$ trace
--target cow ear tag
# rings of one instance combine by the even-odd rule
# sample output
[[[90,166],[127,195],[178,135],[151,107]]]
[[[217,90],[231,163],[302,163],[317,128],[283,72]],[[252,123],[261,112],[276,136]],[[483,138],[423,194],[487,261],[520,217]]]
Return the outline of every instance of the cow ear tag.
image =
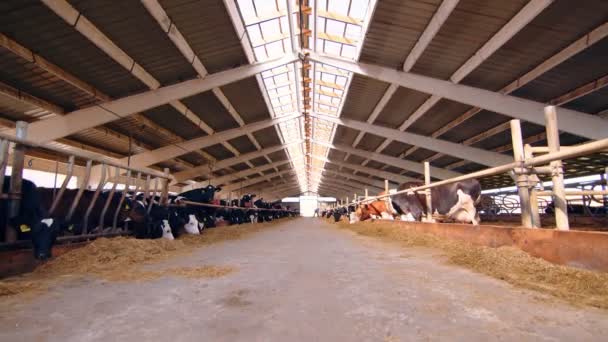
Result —
[[[126,203],[125,210],[129,210],[130,208],[131,207],[127,204]]]
[[[24,224],[21,224],[20,227],[20,231],[23,233],[31,231],[31,229],[28,225]]]
[[[71,231],[73,230],[74,226],[75,225],[71,224],[68,226],[68,230]]]

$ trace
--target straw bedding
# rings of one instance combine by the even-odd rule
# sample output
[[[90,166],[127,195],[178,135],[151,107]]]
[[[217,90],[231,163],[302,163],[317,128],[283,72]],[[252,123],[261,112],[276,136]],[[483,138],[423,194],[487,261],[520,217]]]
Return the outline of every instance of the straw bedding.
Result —
[[[533,290],[550,295],[576,305],[586,305],[604,309],[608,309],[608,273],[590,271],[554,264],[539,258],[533,257],[516,247],[505,247],[495,248],[473,245],[466,242],[444,239],[435,236],[406,229],[401,225],[393,223],[378,223],[366,222],[355,224],[340,222],[338,226],[344,229],[348,229],[359,234],[397,242],[406,247],[428,247],[440,249],[445,255],[449,263],[465,267],[477,272],[503,280],[515,286]]]
[[[75,249],[59,256],[41,265],[32,272],[24,275],[0,280],[0,297],[21,294],[36,294],[41,293],[62,280],[76,277],[93,276],[111,281],[147,281],[157,279],[164,276],[171,276],[189,278],[207,278],[220,277],[235,271],[233,267],[224,266],[204,265],[199,267],[165,268],[153,271],[141,270],[141,266],[155,264],[179,256],[186,255],[199,248],[208,245],[224,241],[240,239],[250,234],[270,228],[280,222],[286,222],[287,219],[268,223],[240,226],[230,226],[206,230],[200,235],[185,235],[176,240],[170,241],[165,239],[143,240],[127,237],[105,238],[99,238],[83,247]]]

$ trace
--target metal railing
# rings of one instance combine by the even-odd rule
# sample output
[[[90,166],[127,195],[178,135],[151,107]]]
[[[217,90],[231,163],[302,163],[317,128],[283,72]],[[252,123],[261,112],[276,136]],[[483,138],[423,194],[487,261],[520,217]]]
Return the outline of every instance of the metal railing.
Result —
[[[99,237],[101,234],[88,234],[89,218],[106,184],[112,182],[113,184],[102,210],[100,219],[95,228],[103,228],[107,212],[113,199],[119,184],[124,184],[125,188],[122,192],[119,203],[113,214],[113,223],[112,228],[116,229],[119,212],[132,184],[135,185],[135,194],[139,191],[143,180],[143,188],[144,198],[147,199],[150,193],[150,185],[153,177],[154,187],[152,193],[157,194],[160,182],[160,205],[166,205],[168,197],[168,188],[170,177],[168,168],[161,172],[146,168],[136,168],[110,158],[93,153],[69,150],[55,146],[38,143],[27,139],[27,122],[16,122],[16,136],[0,133],[0,187],[0,198],[8,200],[7,213],[0,213],[10,218],[18,216],[20,207],[25,154],[28,149],[37,148],[48,150],[67,157],[67,164],[65,177],[61,185],[58,189],[48,210],[51,216],[55,214],[65,194],[68,184],[73,177],[76,157],[85,161],[85,169],[76,194],[64,219],[69,222],[74,215],[91,180],[91,175],[94,162],[99,169],[99,178],[96,188],[84,214],[82,237]],[[11,179],[7,194],[3,193],[4,183],[4,177],[10,156],[9,155],[12,145],[12,164]],[[6,226],[4,239],[5,243],[15,243],[17,238],[17,231]],[[114,167],[115,173],[114,178],[108,177],[110,167]],[[152,206],[152,201],[149,202],[148,214]],[[126,177],[121,177],[121,172],[126,172]],[[116,235],[112,232],[107,235]],[[133,178],[132,174],[137,174]]]
[[[430,189],[462,181],[511,172],[514,176],[520,199],[522,226],[527,227],[540,227],[540,219],[533,213],[538,213],[538,201],[536,192],[531,185],[535,184],[534,177],[539,173],[547,173],[551,175],[553,184],[553,189],[551,193],[555,207],[556,228],[560,230],[569,230],[567,211],[566,193],[563,178],[563,171],[562,160],[574,158],[602,151],[608,150],[608,138],[598,140],[574,146],[560,148],[557,121],[557,114],[554,106],[546,106],[545,115],[548,146],[540,148],[523,144],[520,120],[511,120],[511,129],[514,158],[514,162],[493,167],[448,179],[430,183],[429,163],[425,161],[425,184],[394,192],[388,193],[388,181],[385,180],[385,194],[373,196],[358,200],[356,195],[351,203],[346,196],[346,202],[336,206],[341,208],[387,198],[401,194],[410,194],[421,193],[425,194],[427,203],[431,204]],[[427,217],[432,218],[432,207],[427,205]],[[535,157],[532,152],[547,152]],[[600,194],[608,194],[604,189]]]

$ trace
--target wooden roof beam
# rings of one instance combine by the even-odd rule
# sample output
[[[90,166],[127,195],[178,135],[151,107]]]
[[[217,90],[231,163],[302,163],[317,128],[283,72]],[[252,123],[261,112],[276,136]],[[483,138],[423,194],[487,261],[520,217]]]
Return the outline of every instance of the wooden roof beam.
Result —
[[[110,101],[69,113],[65,116],[52,118],[30,125],[33,139],[40,142],[53,140],[93,127],[110,122],[137,112],[144,111],[182,98],[187,97],[252,76],[264,70],[278,66],[293,60],[296,56],[289,57],[257,64],[244,66],[210,75],[204,79],[195,79],[156,89]]]
[[[216,133],[212,135],[205,136],[163,147],[157,149],[132,156],[130,160],[133,167],[145,166],[152,165],[167,159],[172,158],[203,148],[250,133],[288,121],[298,118],[301,114],[293,114],[277,118],[260,121],[241,127],[231,129]]]
[[[443,0],[418,40],[408,55],[402,67],[402,71],[409,72],[414,65],[443,25],[460,0]],[[383,96],[377,104],[367,120],[368,123],[372,124],[383,110],[399,87],[398,85],[393,83],[388,87]],[[355,148],[364,136],[364,132],[359,132],[352,145]],[[390,140],[385,140],[376,151],[381,152],[384,148],[390,144]],[[349,154],[346,154],[344,159],[348,158]],[[362,164],[366,164],[365,160]]]
[[[597,79],[561,95],[549,101],[548,104],[553,105],[562,105],[586,95],[590,94],[603,88],[608,85],[608,75],[605,75]],[[467,145],[472,145],[502,132],[509,130],[510,128],[509,122],[505,122],[463,141],[462,144]],[[444,155],[440,153],[438,153],[426,159],[425,161],[432,161],[438,159]],[[544,139],[544,135],[540,140]],[[536,135],[537,138],[540,135]],[[535,142],[539,140],[534,140]],[[462,164],[463,166],[466,162]]]
[[[448,154],[456,157],[473,161],[488,166],[496,166],[508,163],[512,161],[509,157],[496,153],[476,148],[465,146],[447,141],[407,132],[402,132],[398,130],[385,127],[378,126],[355,120],[338,118],[315,113],[310,115],[321,119],[351,128],[382,136],[407,144],[421,146],[427,149]]]
[[[493,111],[501,114],[541,125],[545,124],[543,112],[546,105],[542,103],[499,93],[416,74],[396,71],[392,69],[371,64],[350,62],[310,52],[310,59],[323,63],[331,64],[344,69],[389,83],[397,83],[401,86],[443,97],[447,99]],[[603,139],[608,131],[608,121],[588,114],[559,107],[560,125],[560,130],[580,136],[592,139]],[[415,141],[409,144],[420,146]]]
[[[575,41],[536,67],[507,85],[497,92],[503,94],[509,94],[522,87],[562,63],[608,36],[608,23],[604,23]],[[431,137],[439,137],[475,115],[483,110],[479,107],[475,107],[470,109],[440,129],[432,133]],[[417,148],[411,148],[405,152],[403,156],[411,155]]]

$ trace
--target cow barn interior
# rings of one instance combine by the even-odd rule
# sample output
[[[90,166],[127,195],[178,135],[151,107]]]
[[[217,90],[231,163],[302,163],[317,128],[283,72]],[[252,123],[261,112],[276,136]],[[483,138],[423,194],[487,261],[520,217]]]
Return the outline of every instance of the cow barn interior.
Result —
[[[608,323],[608,0],[1,0],[0,5],[0,174],[0,340],[91,341],[123,340],[294,341],[541,340],[605,340]]]

